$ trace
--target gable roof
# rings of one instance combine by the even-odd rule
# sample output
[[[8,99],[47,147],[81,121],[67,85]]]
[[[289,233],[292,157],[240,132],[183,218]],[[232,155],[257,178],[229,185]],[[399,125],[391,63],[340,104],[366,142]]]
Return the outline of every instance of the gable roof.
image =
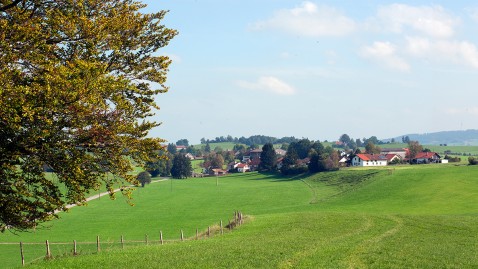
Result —
[[[436,153],[434,152],[421,152],[417,154],[414,159],[429,159],[434,157],[435,156],[439,158],[441,157]]]
[[[361,159],[361,160],[366,161],[372,161],[387,160],[387,157],[385,155],[379,154],[357,154],[355,155]]]
[[[243,168],[248,167],[248,165],[243,163],[241,163],[237,165],[237,168]]]

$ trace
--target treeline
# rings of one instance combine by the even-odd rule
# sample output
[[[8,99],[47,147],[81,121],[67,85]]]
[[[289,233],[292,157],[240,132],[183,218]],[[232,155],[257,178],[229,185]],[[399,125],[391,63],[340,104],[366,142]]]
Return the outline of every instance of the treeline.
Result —
[[[243,136],[239,138],[229,135],[225,137],[223,136],[217,137],[214,139],[207,139],[203,138],[200,140],[201,144],[213,143],[230,142],[238,144],[244,144],[248,146],[256,145],[275,144],[290,143],[299,141],[300,140],[292,136],[290,137],[277,138],[269,136],[257,135],[251,136],[247,138]]]

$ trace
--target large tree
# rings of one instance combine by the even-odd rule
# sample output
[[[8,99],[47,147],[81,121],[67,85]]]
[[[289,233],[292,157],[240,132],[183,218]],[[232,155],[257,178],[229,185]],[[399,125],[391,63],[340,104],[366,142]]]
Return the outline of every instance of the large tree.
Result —
[[[408,142],[409,154],[407,157],[408,157],[410,161],[415,158],[415,156],[419,153],[423,151],[423,149],[422,145],[420,145],[418,141],[410,141]]]
[[[188,158],[184,155],[180,153],[174,156],[173,163],[171,170],[171,174],[173,178],[181,179],[190,177],[192,174],[192,167],[190,159]]]
[[[44,221],[57,217],[56,210],[66,210],[66,205],[74,203],[80,204],[85,203],[88,192],[104,183],[113,197],[113,185],[137,183],[135,176],[128,173],[132,168],[131,159],[140,164],[161,148],[161,139],[146,138],[148,131],[159,124],[147,120],[157,108],[154,95],[168,90],[165,84],[170,58],[154,53],[166,45],[178,33],[160,24],[167,12],[145,14],[140,11],[145,5],[131,0],[5,0],[0,3],[0,228],[28,229]],[[44,166],[50,167],[54,174],[55,182],[42,171]],[[123,188],[123,194],[130,195],[128,188]]]
[[[271,143],[267,143],[262,147],[262,151],[260,157],[261,161],[259,165],[259,170],[271,171],[275,170],[276,162],[277,159],[274,147]]]

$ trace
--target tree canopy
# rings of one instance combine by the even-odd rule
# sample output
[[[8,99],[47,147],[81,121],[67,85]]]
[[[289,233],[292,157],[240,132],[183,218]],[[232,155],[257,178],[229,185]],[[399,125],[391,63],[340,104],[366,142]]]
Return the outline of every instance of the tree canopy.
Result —
[[[179,154],[175,155],[174,159],[173,160],[173,164],[171,170],[171,174],[173,178],[181,179],[190,177],[192,174],[192,167],[190,159],[188,158],[184,155],[179,153]]]
[[[59,0],[55,1],[37,0],[0,0],[0,218],[0,231],[6,228],[23,229],[34,227],[39,223],[56,217],[55,210],[66,210],[66,204],[83,204],[89,190],[96,189],[105,184],[113,198],[113,185],[137,183],[133,175],[127,173],[132,170],[131,160],[141,164],[161,149],[161,139],[146,138],[148,131],[159,124],[147,120],[157,108],[154,98],[157,94],[169,90],[165,85],[170,58],[154,53],[166,45],[178,32],[160,24],[167,11],[145,14],[140,11],[146,5],[130,0]],[[55,182],[43,172],[46,165],[53,171]],[[123,194],[130,195],[128,188],[123,188]],[[60,190],[59,185],[65,186],[66,191]]]
[[[262,151],[260,157],[261,161],[259,165],[259,170],[271,171],[275,170],[276,162],[276,155],[275,150],[272,144],[271,143],[267,143],[262,147]]]

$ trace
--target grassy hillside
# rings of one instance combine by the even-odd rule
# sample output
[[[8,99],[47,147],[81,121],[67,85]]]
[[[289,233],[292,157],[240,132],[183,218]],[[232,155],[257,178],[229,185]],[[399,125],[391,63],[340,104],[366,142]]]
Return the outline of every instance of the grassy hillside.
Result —
[[[15,237],[7,234],[2,235],[2,242],[9,241],[13,242],[39,240],[90,240],[98,234],[111,240],[117,240],[119,234],[140,239],[147,233],[162,230],[177,237],[182,227],[190,237],[196,227],[202,229],[230,216],[233,210],[239,209],[251,216],[250,220],[238,229],[223,236],[210,239],[155,246],[131,248],[40,263],[35,267],[70,268],[104,267],[127,268],[216,268],[220,267],[245,268],[431,268],[468,268],[478,266],[477,248],[478,192],[478,166],[429,165],[425,166],[408,166],[370,170],[352,169],[292,179],[250,173],[219,178],[218,187],[214,178],[174,181],[171,189],[171,181],[156,183],[139,190],[136,199],[137,205],[131,209],[120,199],[114,202],[103,200],[92,202],[88,208],[76,208],[54,223],[52,229]],[[11,252],[1,245],[2,261],[15,260],[9,265],[18,264],[18,245]]]

